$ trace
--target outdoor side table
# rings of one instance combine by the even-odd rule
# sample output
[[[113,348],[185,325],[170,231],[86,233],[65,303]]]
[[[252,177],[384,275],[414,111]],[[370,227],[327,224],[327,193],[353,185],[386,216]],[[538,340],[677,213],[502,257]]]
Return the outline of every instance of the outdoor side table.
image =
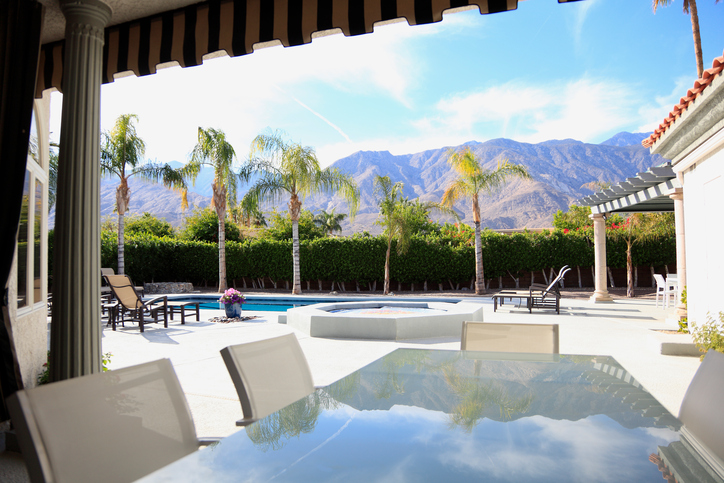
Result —
[[[174,313],[179,313],[181,320],[181,324],[185,324],[186,317],[193,317],[195,311],[196,321],[200,321],[200,307],[199,302],[176,302],[168,301],[168,307],[169,311],[172,322],[174,318]]]

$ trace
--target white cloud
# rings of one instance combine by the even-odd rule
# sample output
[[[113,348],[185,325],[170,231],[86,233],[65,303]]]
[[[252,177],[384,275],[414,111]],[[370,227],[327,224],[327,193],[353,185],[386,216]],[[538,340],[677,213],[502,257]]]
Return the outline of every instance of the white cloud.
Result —
[[[473,92],[452,96],[437,102],[435,115],[420,119],[414,122],[415,127],[426,137],[437,134],[437,138],[444,134],[453,139],[465,134],[464,138],[482,140],[498,137],[506,137],[527,142],[537,142],[564,137],[591,142],[597,137],[618,127],[622,128],[631,123],[631,111],[637,108],[632,86],[614,81],[583,78],[566,82],[542,84],[529,84],[517,81]]]
[[[649,132],[655,130],[668,115],[676,104],[677,105],[682,97],[685,97],[688,90],[694,86],[690,76],[683,76],[674,80],[674,86],[669,94],[662,96],[655,96],[652,102],[642,105],[638,110],[638,114],[643,124],[640,125],[638,132]]]

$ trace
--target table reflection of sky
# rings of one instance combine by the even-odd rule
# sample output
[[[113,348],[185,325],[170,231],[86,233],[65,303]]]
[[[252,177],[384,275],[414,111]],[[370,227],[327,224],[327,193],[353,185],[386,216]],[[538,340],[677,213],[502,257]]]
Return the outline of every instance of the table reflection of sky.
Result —
[[[649,454],[657,452],[657,447],[678,439],[678,434],[666,428],[624,428],[606,415],[595,415],[577,421],[555,420],[540,416],[525,417],[506,422],[484,419],[469,432],[452,424],[447,414],[415,407],[395,406],[388,411],[358,411],[346,405],[321,414],[312,433],[290,438],[279,450],[260,451],[244,432],[238,433],[223,444],[197,453],[196,466],[191,476],[186,468],[165,476],[167,481],[334,481],[355,482],[482,481],[502,481],[509,482],[532,481],[547,482],[586,481],[661,481],[661,473],[648,459]]]
[[[492,355],[446,351],[398,350],[341,380],[285,408],[222,441],[219,445],[202,450],[167,468],[147,481],[235,482],[242,481],[418,482],[422,481],[549,482],[642,482],[663,480],[657,466],[649,461],[649,455],[679,439],[677,430],[679,423],[640,387],[612,375],[624,371],[613,359],[603,356],[561,356],[552,361],[504,361]],[[644,408],[659,418],[644,416]]]

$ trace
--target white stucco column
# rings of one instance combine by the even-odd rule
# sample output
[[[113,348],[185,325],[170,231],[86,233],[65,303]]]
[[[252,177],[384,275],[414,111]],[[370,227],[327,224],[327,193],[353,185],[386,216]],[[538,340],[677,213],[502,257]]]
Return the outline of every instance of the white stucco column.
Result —
[[[594,249],[595,271],[595,290],[590,299],[591,302],[611,302],[612,300],[607,290],[606,272],[606,243],[605,222],[603,214],[593,214],[589,216],[593,220],[594,232]]]
[[[50,372],[52,382],[101,371],[100,264],[100,93],[104,38],[104,28],[111,15],[111,8],[99,0],[60,0],[60,6],[66,19],[63,88],[62,125],[60,143],[54,247],[53,286],[53,321],[51,325],[51,351]]]
[[[675,216],[676,251],[677,263],[677,271],[679,290],[681,291],[687,286],[686,267],[685,234],[684,211],[684,201],[683,188],[676,188],[675,192],[668,196],[674,200]],[[679,298],[676,307],[676,315],[678,318],[687,317],[687,312],[686,307]]]

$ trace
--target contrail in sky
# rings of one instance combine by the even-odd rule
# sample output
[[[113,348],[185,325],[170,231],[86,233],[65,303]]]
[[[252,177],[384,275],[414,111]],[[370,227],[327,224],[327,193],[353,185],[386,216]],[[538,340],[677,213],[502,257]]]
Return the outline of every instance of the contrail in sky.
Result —
[[[308,106],[295,97],[291,95],[279,87],[275,85],[273,86],[281,92],[289,96],[293,100],[301,106],[319,118],[339,133],[343,137],[345,138],[347,142],[352,143],[352,142],[348,135],[345,133],[337,126],[327,119],[325,117]]]

